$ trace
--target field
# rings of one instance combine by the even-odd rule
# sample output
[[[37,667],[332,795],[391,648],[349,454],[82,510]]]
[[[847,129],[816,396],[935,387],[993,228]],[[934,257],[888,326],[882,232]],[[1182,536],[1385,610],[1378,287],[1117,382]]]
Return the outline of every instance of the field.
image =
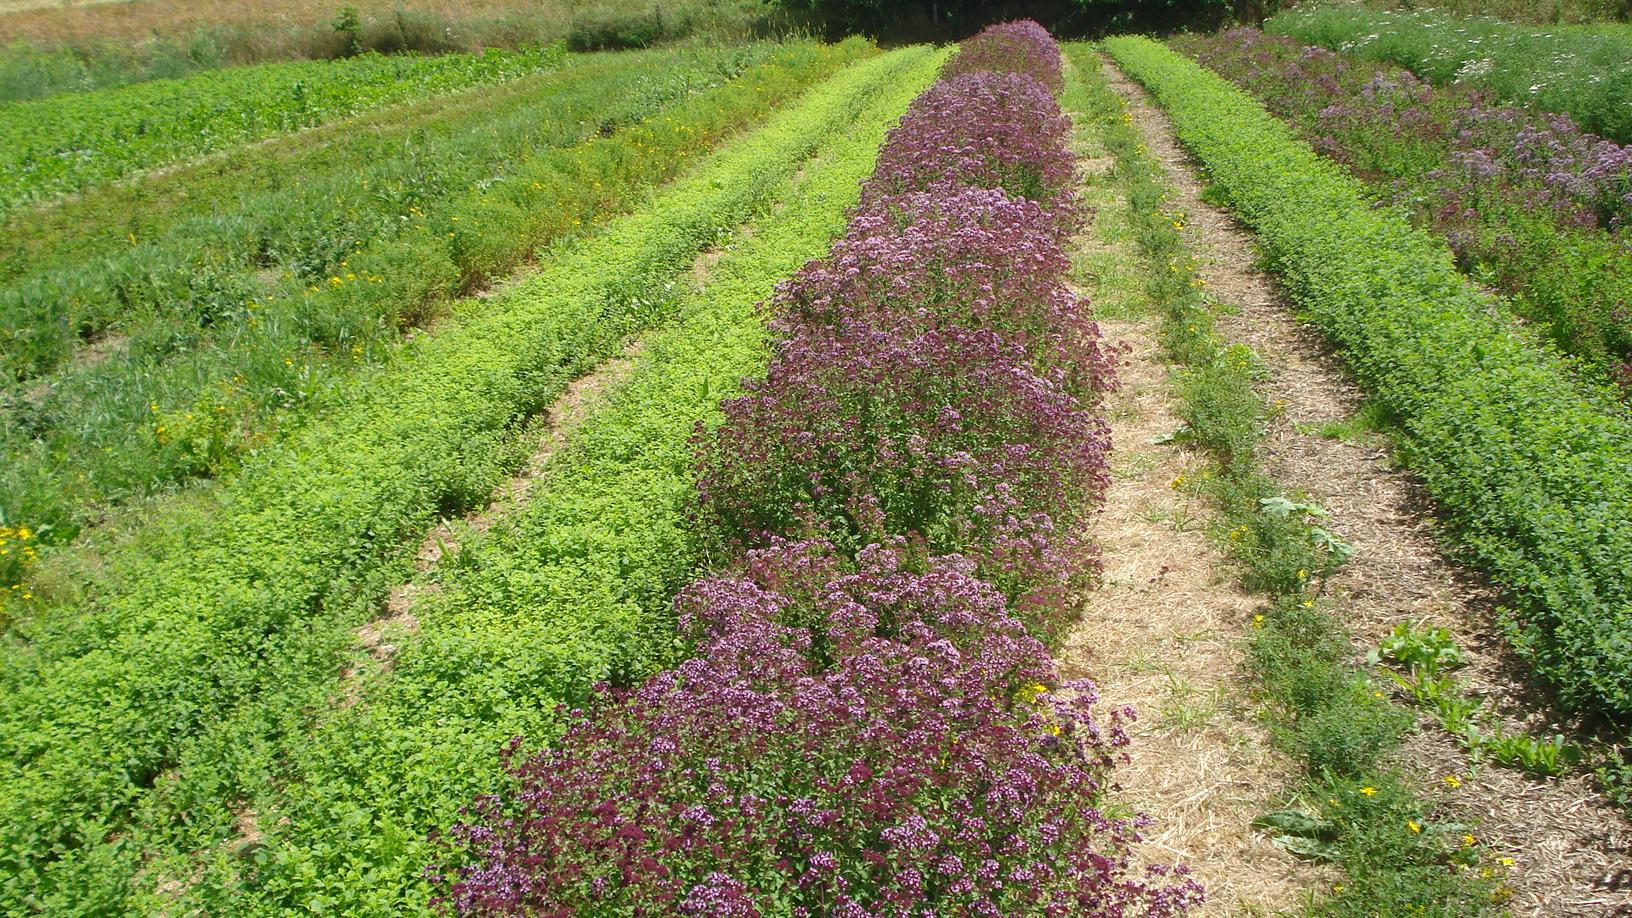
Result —
[[[575,50],[616,50],[687,38],[736,40],[789,27],[789,17],[757,0],[684,0],[660,5],[641,0],[429,0],[408,5],[392,0],[365,0],[340,6],[326,0],[289,0],[250,4],[221,0],[53,0],[0,2],[0,44],[8,52],[0,61],[0,102],[31,99],[161,79],[179,78],[224,67],[286,60],[328,60],[364,52],[475,53],[491,48],[513,50],[563,43]]]
[[[952,47],[749,35],[812,7],[428,4],[451,46],[207,54],[161,74],[165,42],[303,26],[355,41],[398,6],[232,8],[205,0],[1,9],[21,39],[0,73],[71,59],[79,75],[0,104],[5,169],[0,237],[0,913],[30,915],[1308,916],[1599,916],[1632,912],[1632,261],[1632,156],[1611,128],[1557,113],[1612,111],[1592,78],[1516,96],[1500,82],[1539,69],[1520,53],[1493,56],[1488,84],[1446,78],[1398,49],[1460,33],[1445,15],[1293,10],[1256,29],[1065,42],[1031,19],[978,27],[970,6],[932,10],[972,34]],[[1389,40],[1304,45],[1366,15],[1390,17]],[[1607,68],[1615,30],[1572,25],[1571,39]],[[554,41],[494,39],[500,19]],[[616,37],[650,15],[676,33]],[[1503,49],[1542,33],[1501,22]],[[151,35],[122,58],[111,41]]]

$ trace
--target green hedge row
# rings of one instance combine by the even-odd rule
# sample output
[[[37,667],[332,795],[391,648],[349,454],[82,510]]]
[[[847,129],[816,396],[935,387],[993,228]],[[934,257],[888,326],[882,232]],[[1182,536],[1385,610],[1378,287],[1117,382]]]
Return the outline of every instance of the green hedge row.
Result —
[[[19,103],[0,109],[0,212],[135,172],[392,103],[504,80],[560,66],[569,56],[559,47],[510,52],[493,49],[483,53],[430,56],[387,56],[371,54],[343,60],[288,62],[222,70],[187,77]]]
[[[580,136],[498,165],[483,161],[453,165],[435,149],[409,149],[399,169],[409,187],[350,161],[350,187],[305,212],[310,222],[286,218],[289,200],[254,194],[234,216],[227,205],[192,237],[202,244],[177,256],[167,245],[141,246],[127,259],[98,259],[62,272],[75,279],[68,287],[0,288],[0,309],[17,288],[47,317],[72,312],[62,297],[124,304],[120,328],[130,338],[99,361],[69,359],[45,379],[20,381],[0,398],[13,404],[0,417],[0,446],[12,460],[0,468],[0,511],[61,543],[105,508],[193,477],[228,473],[273,430],[331,408],[333,390],[358,366],[386,360],[404,330],[445,311],[452,297],[510,271],[543,245],[580,233],[607,215],[625,210],[649,187],[679,174],[701,154],[857,55],[859,46],[826,47],[800,42],[670,57],[658,76],[636,73],[621,79],[592,63],[582,68],[601,75],[599,96],[607,102],[562,99],[571,126],[534,117],[534,137],[557,131]],[[303,172],[295,204],[329,190],[316,176]],[[254,251],[276,251],[283,271],[259,271]],[[299,271],[302,238],[326,257]],[[465,132],[475,144],[504,118],[496,115]],[[0,329],[0,348],[21,353],[26,347]],[[435,177],[442,171],[455,187],[436,188]],[[281,275],[257,293],[266,273]],[[55,319],[22,320],[37,329]]]
[[[129,832],[136,823],[183,846],[216,838],[220,812],[195,811],[205,799],[223,808],[277,771],[267,749],[307,728],[308,707],[257,705],[262,697],[313,698],[330,688],[352,645],[351,629],[370,618],[390,585],[407,578],[414,543],[436,517],[480,505],[524,456],[518,425],[547,406],[570,380],[618,348],[627,335],[672,316],[677,303],[664,285],[706,248],[766,205],[878,87],[898,82],[923,55],[905,51],[854,65],[771,118],[764,128],[724,148],[693,174],[499,298],[468,304],[459,321],[414,342],[404,360],[363,380],[350,407],[256,458],[199,511],[110,550],[92,595],[13,623],[0,669],[0,910],[123,912],[128,897],[143,890],[129,878],[144,857]],[[167,884],[149,875],[148,892]]]
[[[1437,501],[1468,557],[1495,577],[1512,605],[1513,637],[1571,706],[1632,723],[1632,423],[1609,391],[1573,381],[1564,359],[1511,328],[1505,309],[1458,274],[1443,243],[1413,228],[1400,213],[1372,209],[1356,179],[1319,156],[1251,98],[1189,60],[1144,38],[1117,38],[1105,44],[1130,75],[1153,91],[1171,117],[1180,138],[1205,166],[1212,183],[1253,230],[1297,301],[1340,350],[1354,373],[1397,424],[1401,453]]]

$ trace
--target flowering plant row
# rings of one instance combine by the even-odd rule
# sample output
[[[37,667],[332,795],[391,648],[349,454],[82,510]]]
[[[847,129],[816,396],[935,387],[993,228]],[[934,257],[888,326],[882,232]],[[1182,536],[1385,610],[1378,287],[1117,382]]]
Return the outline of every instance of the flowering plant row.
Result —
[[[1140,820],[1109,817],[1099,808],[1131,711],[1096,712],[1092,685],[1062,682],[1047,650],[1098,567],[1081,525],[1105,493],[1107,433],[1094,408],[1113,376],[1095,327],[1064,281],[1063,239],[1078,221],[1063,122],[1054,98],[1032,73],[1059,72],[1059,49],[1033,24],[999,26],[969,41],[889,136],[846,236],[782,287],[772,303],[773,355],[767,376],[724,405],[725,423],[697,433],[698,489],[694,520],[729,572],[692,583],[675,601],[681,638],[697,650],[692,660],[574,714],[564,740],[537,756],[511,760],[518,791],[480,801],[452,841],[475,861],[447,876],[447,904],[464,914],[626,915],[1178,915],[1200,900],[1200,889],[1180,868],[1135,870],[1129,861]],[[969,61],[1021,61],[1015,73],[969,69]]]
[[[1523,105],[1494,103],[1488,92],[1459,84],[1439,88],[1391,64],[1370,62],[1243,27],[1215,37],[1188,36],[1176,45],[1264,102],[1274,113],[1290,120],[1317,149],[1388,189],[1386,198],[1411,210],[1417,221],[1443,234],[1463,265],[1512,296],[1515,308],[1567,352],[1586,358],[1632,390],[1632,248],[1632,149],[1581,130],[1569,116],[1545,113]]]
[[[1625,65],[1632,52],[1632,38],[1625,30],[1606,25],[1530,25],[1504,21],[1489,15],[1461,16],[1434,9],[1376,9],[1356,4],[1324,5],[1291,8],[1265,21],[1265,30],[1373,60],[1394,62],[1437,84],[1462,83],[1486,89],[1502,100],[1530,105],[1546,111],[1565,113],[1594,132],[1624,143],[1632,143],[1632,74]]]

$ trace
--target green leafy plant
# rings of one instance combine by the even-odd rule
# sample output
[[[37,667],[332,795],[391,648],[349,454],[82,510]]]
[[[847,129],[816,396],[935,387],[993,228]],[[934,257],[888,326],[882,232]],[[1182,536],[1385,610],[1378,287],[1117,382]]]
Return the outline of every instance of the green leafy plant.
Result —
[[[1420,669],[1429,674],[1436,674],[1465,665],[1466,658],[1449,631],[1443,627],[1419,628],[1409,619],[1396,624],[1369,657],[1374,664],[1385,659],[1414,671]]]
[[[1257,102],[1213,73],[1146,39],[1120,38],[1107,41],[1108,50],[1165,106],[1179,135],[1237,214],[1252,228],[1295,300],[1330,340],[1391,420],[1402,460],[1417,472],[1445,515],[1448,532],[1508,594],[1514,642],[1555,686],[1565,706],[1632,722],[1632,644],[1604,636],[1624,633],[1632,591],[1632,477],[1632,422],[1609,390],[1580,380],[1566,361],[1509,326],[1501,305],[1458,273],[1443,242],[1411,226],[1401,213],[1370,206],[1361,183],[1302,143]]]

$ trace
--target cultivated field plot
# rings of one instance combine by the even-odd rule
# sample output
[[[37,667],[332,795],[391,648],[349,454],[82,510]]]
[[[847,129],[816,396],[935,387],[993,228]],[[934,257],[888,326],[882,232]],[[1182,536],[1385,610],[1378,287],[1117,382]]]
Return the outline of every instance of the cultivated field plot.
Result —
[[[1632,260],[1632,157],[1612,125],[1557,114],[1606,106],[1593,79],[1544,98],[1442,75],[1395,52],[1452,20],[1394,15],[1388,42],[1302,44],[1369,13],[1292,11],[1257,29],[1063,43],[1031,19],[986,26],[955,46],[734,36],[668,43],[735,15],[699,5],[605,20],[605,34],[656,22],[629,50],[578,52],[565,43],[250,64],[202,57],[165,80],[153,46],[99,77],[111,57],[32,44],[9,74],[73,59],[29,100],[0,104],[0,449],[0,912],[11,915],[1101,916],[1599,916],[1632,913]],[[1607,73],[1615,32],[1582,26],[1583,56]],[[332,29],[359,44],[371,8],[342,14]],[[140,0],[240,23],[203,0]],[[1491,24],[1506,50],[1533,40],[1534,27]],[[519,15],[498,0],[438,16]],[[591,14],[576,10],[552,27],[587,35]],[[1478,73],[1530,67],[1516,50]]]

